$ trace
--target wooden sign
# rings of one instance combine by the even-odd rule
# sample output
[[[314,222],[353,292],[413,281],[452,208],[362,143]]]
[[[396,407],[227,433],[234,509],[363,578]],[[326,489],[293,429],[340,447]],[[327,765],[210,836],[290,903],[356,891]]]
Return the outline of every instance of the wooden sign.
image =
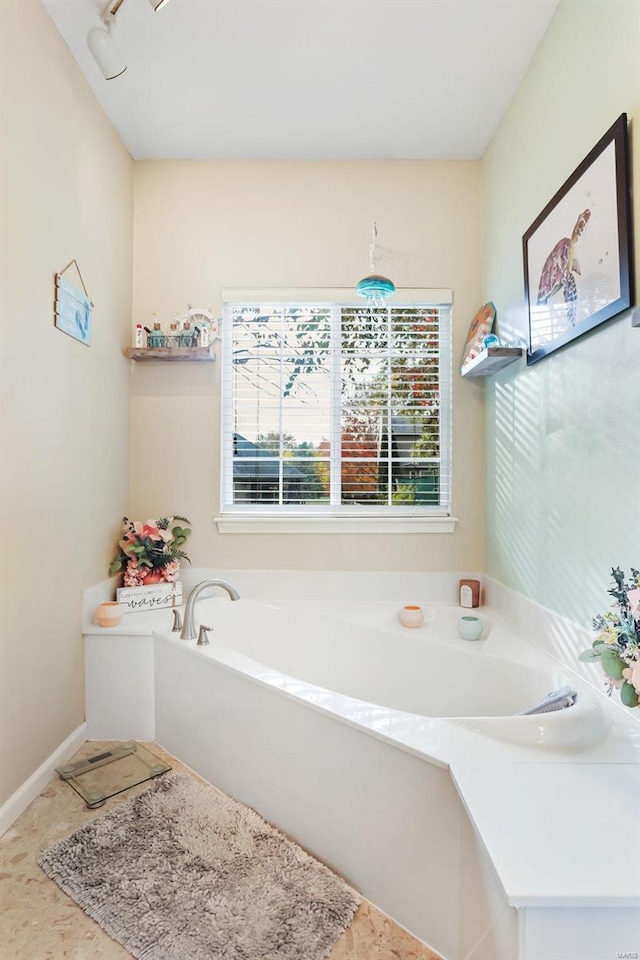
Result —
[[[92,330],[92,313],[93,305],[89,297],[76,261],[72,260],[61,272],[55,275],[55,325],[59,329],[88,346],[91,344]],[[63,279],[62,275],[72,264],[76,267],[84,292],[71,284],[68,280]]]
[[[182,605],[182,583],[178,581],[174,583],[163,583],[147,586],[117,588],[117,600],[128,613],[170,607],[178,607]]]

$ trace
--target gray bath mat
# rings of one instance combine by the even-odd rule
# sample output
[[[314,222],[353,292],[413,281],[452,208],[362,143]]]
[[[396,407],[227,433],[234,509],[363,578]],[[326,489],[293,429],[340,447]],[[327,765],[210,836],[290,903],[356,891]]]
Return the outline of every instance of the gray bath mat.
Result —
[[[155,960],[323,960],[352,918],[360,899],[344,882],[245,806],[185,775],[166,775],[151,788],[45,850],[39,861],[42,869],[98,923],[136,958]]]

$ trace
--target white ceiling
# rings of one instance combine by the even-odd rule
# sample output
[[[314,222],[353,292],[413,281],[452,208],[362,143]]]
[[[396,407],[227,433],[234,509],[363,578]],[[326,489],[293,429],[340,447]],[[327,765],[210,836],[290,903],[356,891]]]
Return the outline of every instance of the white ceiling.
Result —
[[[42,0],[108,116],[134,158],[237,159],[464,159],[481,157],[554,13],[558,0],[174,0],[155,14],[147,0],[126,0],[118,13],[114,39],[129,68],[121,77],[105,82],[86,45],[87,30],[98,25],[102,0]]]

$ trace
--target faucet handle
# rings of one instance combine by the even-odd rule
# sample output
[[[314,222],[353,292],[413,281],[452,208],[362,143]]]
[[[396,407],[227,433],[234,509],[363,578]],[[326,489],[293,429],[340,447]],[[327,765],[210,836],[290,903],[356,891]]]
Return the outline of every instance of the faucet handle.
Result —
[[[183,626],[181,616],[179,610],[174,608],[172,612],[173,612],[174,621],[172,629],[172,632],[176,632],[181,631]]]
[[[203,625],[201,625],[199,629],[199,633],[196,645],[208,645],[210,642],[206,633],[214,628]]]

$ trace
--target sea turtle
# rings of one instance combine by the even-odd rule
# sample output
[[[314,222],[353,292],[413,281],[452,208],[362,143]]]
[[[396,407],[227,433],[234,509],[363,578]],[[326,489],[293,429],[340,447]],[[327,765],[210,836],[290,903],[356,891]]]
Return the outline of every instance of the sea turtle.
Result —
[[[585,209],[578,217],[570,238],[565,237],[556,244],[544,263],[538,287],[537,304],[546,304],[553,295],[562,290],[564,301],[567,305],[567,317],[571,325],[575,326],[576,316],[577,286],[573,274],[581,274],[580,266],[576,257],[576,246],[591,216],[591,210]]]

